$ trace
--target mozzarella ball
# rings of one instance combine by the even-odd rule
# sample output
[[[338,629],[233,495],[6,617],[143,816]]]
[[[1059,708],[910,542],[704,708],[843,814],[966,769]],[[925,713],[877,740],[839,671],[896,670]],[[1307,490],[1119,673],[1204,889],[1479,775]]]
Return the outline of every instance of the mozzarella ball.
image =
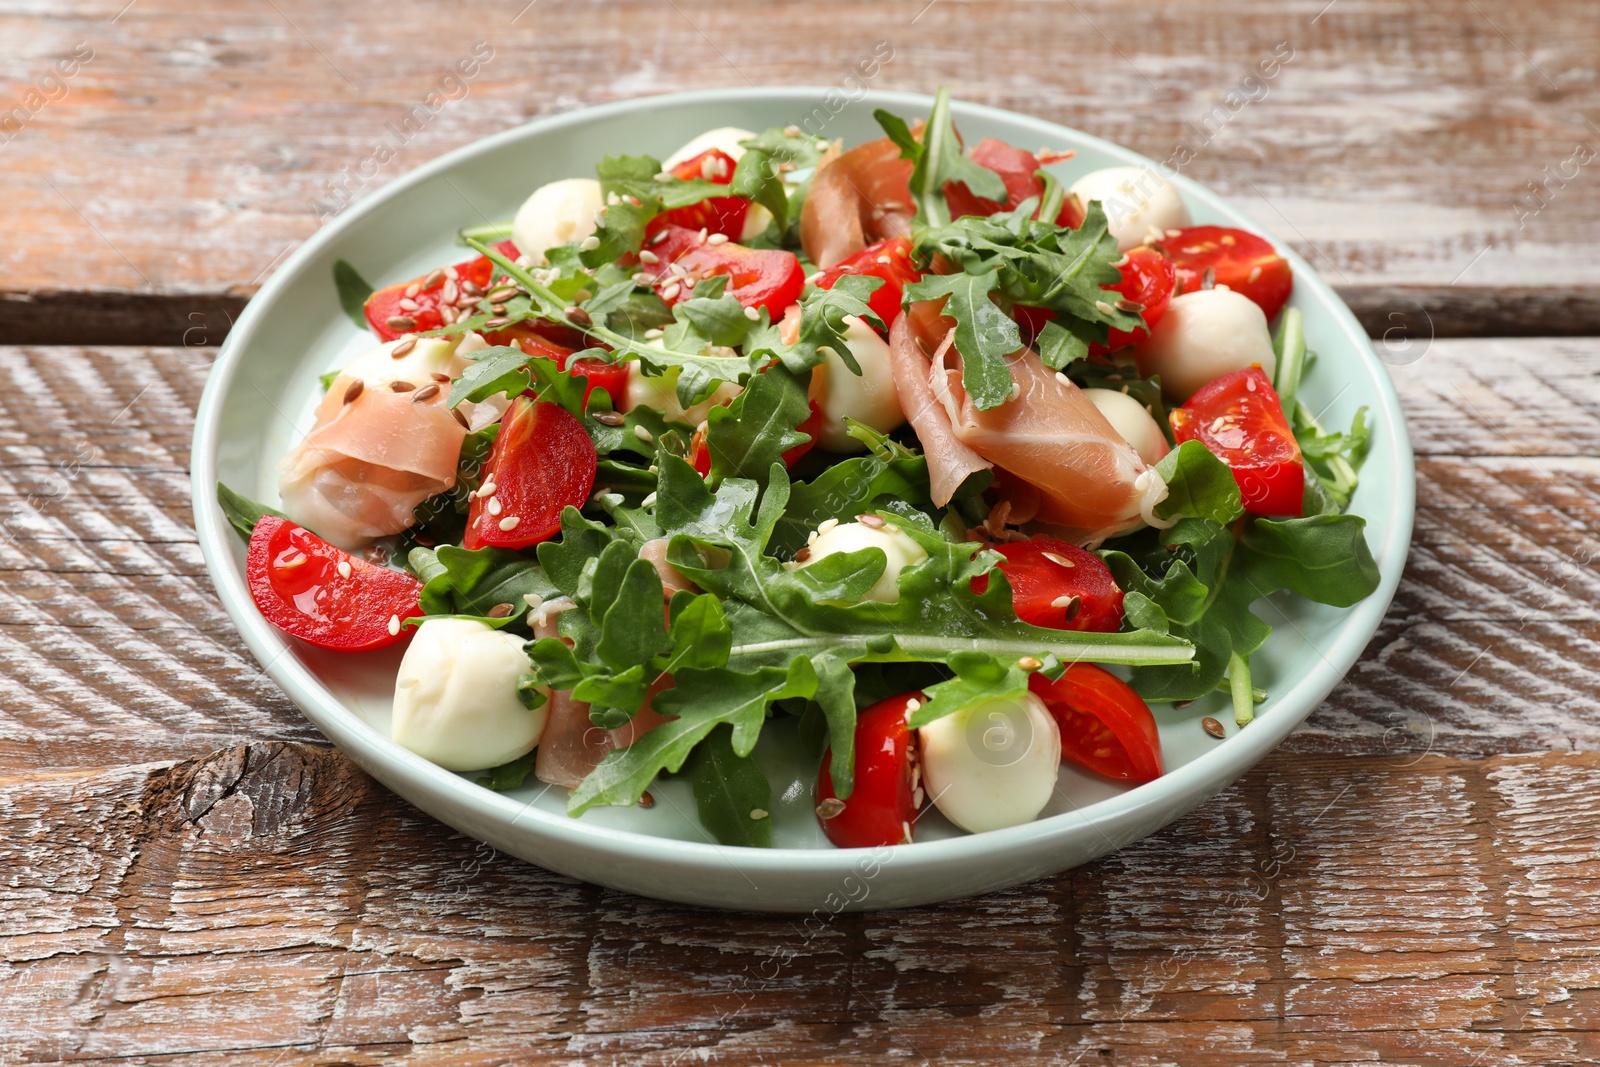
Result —
[[[342,370],[341,374],[364,381],[368,386],[385,385],[395,381],[427,382],[435,372],[457,377],[467,365],[463,350],[474,350],[456,337],[426,338],[412,338],[413,346],[402,358],[393,358],[392,351],[408,339],[402,339],[383,343],[362,353]],[[480,337],[478,347],[482,347]]]
[[[939,719],[919,729],[923,785],[939,810],[954,824],[972,833],[1029,823],[1045,808],[1056,786],[1061,757],[1060,731],[1052,715],[1035,695],[1027,693],[1018,698],[995,698]]]
[[[625,412],[640,406],[647,406],[662,412],[667,419],[687,423],[696,427],[707,418],[711,408],[729,403],[743,391],[743,387],[730,382],[721,382],[707,398],[685,408],[679,402],[676,386],[681,370],[672,366],[663,375],[647,376],[636,371],[630,374],[621,409]]]
[[[530,668],[522,639],[468,618],[434,618],[420,624],[401,662],[394,696],[391,735],[397,743],[450,771],[466,771],[492,768],[521,757],[537,746],[548,718],[548,703],[532,711],[524,706],[517,690],[520,677]]]
[[[761,204],[752,202],[748,208],[744,226],[741,232],[740,239],[741,243],[747,243],[765,232],[774,220],[772,213]]]
[[[1101,200],[1107,219],[1110,233],[1117,241],[1120,250],[1127,251],[1146,243],[1145,236],[1151,228],[1162,230],[1186,227],[1192,222],[1188,210],[1176,188],[1156,171],[1142,167],[1113,167],[1093,171],[1078,178],[1069,189],[1086,206],[1093,200]]]
[[[1148,338],[1136,348],[1136,357],[1143,375],[1159,374],[1164,391],[1178,400],[1186,399],[1205,384],[1223,375],[1259,364],[1270,379],[1275,373],[1276,359],[1267,320],[1261,308],[1246,296],[1223,287],[1186,293],[1174,298]]]
[[[886,565],[882,574],[864,595],[863,600],[891,604],[899,601],[898,581],[902,570],[928,559],[927,553],[916,541],[891,524],[872,526],[859,522],[839,524],[830,520],[823,523],[809,544],[809,554],[804,562],[788,564],[792,569],[810,566],[829,556],[854,552],[869,548],[880,549],[886,555]]]
[[[906,422],[895,383],[889,347],[872,327],[855,315],[844,318],[846,345],[862,371],[858,376],[832,348],[824,348],[825,362],[813,369],[809,394],[821,413],[822,426],[817,435],[819,446],[833,452],[863,452],[867,446],[848,435],[843,419],[849,417],[882,433],[890,433]]]
[[[512,228],[512,238],[518,250],[535,262],[545,262],[547,249],[582,240],[596,231],[595,213],[605,204],[600,184],[596,179],[576,178],[550,182],[536,189],[516,212]]]
[[[720,149],[737,163],[744,154],[745,150],[740,142],[754,138],[757,134],[745,129],[731,126],[712,129],[695,137],[667,157],[663,164],[663,169],[668,170],[711,149]]]
[[[1145,406],[1128,395],[1117,390],[1090,388],[1083,392],[1122,438],[1132,446],[1146,464],[1153,465],[1168,453],[1169,446],[1157,423]]]

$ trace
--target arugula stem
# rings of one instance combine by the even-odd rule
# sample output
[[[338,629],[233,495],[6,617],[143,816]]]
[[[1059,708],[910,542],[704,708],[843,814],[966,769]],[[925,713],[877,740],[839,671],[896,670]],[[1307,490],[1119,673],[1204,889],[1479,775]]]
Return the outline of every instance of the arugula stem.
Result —
[[[1230,656],[1228,675],[1237,725],[1242,728],[1253,721],[1254,713],[1253,691],[1248,657],[1242,655],[1235,651]]]
[[[867,651],[870,643],[883,637],[879,634],[844,635],[819,633],[813,637],[801,636],[733,646],[729,654],[730,664],[742,658],[768,658],[775,653],[796,654],[807,652],[849,652],[852,661],[903,662],[942,661],[954,651],[977,651],[1001,656],[1053,654],[1064,662],[1114,663],[1140,665],[1159,665],[1191,662],[1193,655],[1192,646],[1169,644],[1129,645],[1033,638],[1020,635],[1016,638],[964,638],[945,636],[897,636],[892,651],[880,654]]]
[[[1278,332],[1272,342],[1277,360],[1274,388],[1286,413],[1296,413],[1297,393],[1304,370],[1307,351],[1302,315],[1299,309],[1290,307],[1283,310]]]
[[[512,224],[507,221],[502,221],[462,228],[458,233],[458,238],[465,244],[470,244],[474,241],[480,241],[485,242],[503,240],[512,237]]]

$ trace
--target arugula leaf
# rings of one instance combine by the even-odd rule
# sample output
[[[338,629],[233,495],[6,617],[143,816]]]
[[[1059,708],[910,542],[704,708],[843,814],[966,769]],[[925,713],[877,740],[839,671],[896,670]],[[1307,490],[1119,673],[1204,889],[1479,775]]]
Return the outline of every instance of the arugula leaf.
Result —
[[[415,547],[407,556],[407,566],[424,583],[420,598],[422,608],[429,615],[466,615],[482,617],[499,604],[511,604],[517,614],[526,609],[529,594],[546,600],[561,592],[538,563],[515,551],[493,547],[469,550],[451,545],[441,545],[436,548]]]
[[[341,308],[358,328],[366,330],[370,327],[365,314],[365,303],[374,291],[372,287],[351,264],[341,258],[333,263],[332,272]]]
[[[772,215],[776,227],[780,233],[787,227],[789,208],[789,190],[779,169],[781,160],[768,150],[758,146],[747,146],[733,173],[729,191],[732,195],[746,198],[765,207]]]
[[[768,813],[772,803],[771,786],[764,773],[752,758],[735,753],[731,741],[732,727],[718,726],[694,748],[684,765],[683,773],[690,781],[701,823],[721,844],[751,847],[771,847],[771,821]]]
[[[507,791],[520,788],[534,771],[537,754],[536,750],[509,762],[488,770],[475,779],[476,784],[495,791]]]
[[[263,516],[269,515],[281,518],[288,518],[282,512],[249,499],[233,491],[219,481],[216,490],[218,503],[228,521],[248,544],[256,524]]]
[[[531,356],[514,347],[490,346],[466,354],[470,364],[454,382],[446,404],[453,409],[464,401],[478,402],[496,394],[514,398],[531,388],[536,389],[538,399],[555,403],[581,419],[585,415],[584,381],[560,370],[554,360],[541,356]],[[595,350],[587,350],[573,358],[595,356]]]
[[[997,270],[991,269],[975,273],[931,274],[905,288],[906,296],[912,300],[934,300],[947,296],[943,311],[956,320],[955,347],[961,357],[963,385],[978,408],[987,411],[1009,401],[1013,382],[1006,358],[1024,348],[1017,323],[994,302],[991,293],[999,287]]]
[[[810,440],[796,428],[810,416],[808,396],[809,372],[798,377],[780,364],[753,378],[746,390],[729,404],[713,407],[707,417],[706,443],[711,459],[711,481],[715,484],[728,477],[763,479],[774,464],[782,461],[783,453]]]
[[[923,226],[940,226],[950,223],[950,215],[943,189],[945,182],[962,182],[974,195],[1002,202],[1008,198],[1004,183],[997,173],[979,165],[963,154],[951,113],[951,97],[947,88],[939,87],[919,142],[903,120],[881,109],[875,110],[874,115],[887,134],[900,148],[902,157],[915,163],[909,184],[913,199],[918,205],[917,220]]]

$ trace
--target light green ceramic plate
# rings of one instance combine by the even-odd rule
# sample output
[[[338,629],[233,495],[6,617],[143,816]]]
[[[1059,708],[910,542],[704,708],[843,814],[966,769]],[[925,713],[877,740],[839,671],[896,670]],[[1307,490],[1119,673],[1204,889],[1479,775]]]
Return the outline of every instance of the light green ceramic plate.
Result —
[[[726,908],[825,912],[929,903],[1014,885],[1087,862],[1153,832],[1226,787],[1281,742],[1338,683],[1374,633],[1396,588],[1409,545],[1414,509],[1413,460],[1398,402],[1386,373],[1351,312],[1303,260],[1288,251],[1297,275],[1293,303],[1302,310],[1311,347],[1320,354],[1302,395],[1334,425],[1345,425],[1361,405],[1375,417],[1375,443],[1352,507],[1367,518],[1369,541],[1384,578],[1378,591],[1354,608],[1339,611],[1281,594],[1257,607],[1275,633],[1253,662],[1257,682],[1272,693],[1253,725],[1219,743],[1198,725],[1205,712],[1231,723],[1220,697],[1215,708],[1157,709],[1168,774],[1153,783],[1128,790],[1064,767],[1056,797],[1039,821],[998,832],[962,835],[930,812],[918,826],[918,843],[873,851],[832,849],[817,829],[809,793],[812,769],[789,757],[782,723],[774,721],[757,752],[781,797],[773,810],[775,849],[719,847],[699,828],[683,782],[662,783],[653,809],[605,809],[575,820],[564,814],[565,792],[540,785],[501,795],[432,765],[389,741],[386,724],[398,652],[340,656],[288,641],[256,612],[245,583],[243,546],[214,503],[217,480],[264,502],[276,500],[274,463],[309,426],[321,375],[374,342],[341,313],[331,279],[333,261],[345,258],[380,287],[464,257],[453,236],[463,226],[509,218],[532,188],[550,179],[588,175],[605,154],[648,152],[662,157],[700,131],[728,124],[753,129],[794,124],[849,144],[880,135],[870,113],[878,105],[907,116],[927,114],[929,97],[880,93],[852,103],[831,90],[786,88],[692,93],[618,103],[535,122],[465,147],[396,180],[326,225],[282,266],[248,307],[222,349],[200,404],[192,460],[195,516],[201,547],[222,602],[257,659],[330,740],[395,793],[452,826],[533,863],[588,881],[664,899]],[[1074,130],[1014,113],[958,104],[955,116],[966,139],[994,136],[1026,148],[1072,148],[1077,157],[1057,168],[1066,179],[1099,166],[1148,163],[1137,154]],[[1176,179],[1197,221],[1264,229],[1204,187]]]

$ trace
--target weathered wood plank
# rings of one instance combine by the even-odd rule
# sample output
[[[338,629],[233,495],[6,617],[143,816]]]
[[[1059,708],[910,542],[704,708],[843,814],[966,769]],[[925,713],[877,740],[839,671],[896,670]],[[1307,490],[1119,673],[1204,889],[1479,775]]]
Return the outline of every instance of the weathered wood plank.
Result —
[[[189,429],[211,353],[197,349],[0,349],[0,532],[0,727],[0,767],[87,767],[199,755],[244,739],[309,740],[317,735],[244,650],[210,588],[192,531],[186,470]],[[1600,556],[1600,471],[1588,457],[1600,446],[1600,398],[1589,385],[1600,362],[1600,341],[1438,341],[1415,364],[1394,368],[1420,455],[1416,543],[1398,597],[1364,659],[1288,744],[1291,750],[1414,757],[1429,751],[1457,756],[1599,747],[1600,585],[1591,562]]]
[[[880,1062],[886,1058],[962,1063],[1040,1056],[1056,1062],[1171,1064],[1410,1062],[1447,1065],[1583,1063],[1600,1053],[1600,935],[1592,900],[1600,872],[1600,755],[1568,753],[1498,757],[1479,763],[1277,754],[1223,795],[1166,830],[1083,870],[976,900],[905,912],[797,919],[709,913],[580,886],[450,833],[388,794],[336,753],[310,746],[263,744],[225,750],[197,761],[68,774],[0,777],[0,859],[11,874],[0,900],[0,1006],[9,1028],[0,1063],[169,1057],[175,1062],[446,1062],[547,1061]]]
[[[1600,267],[1587,252],[1600,238],[1600,201],[1591,190],[1600,27],[1580,3],[1534,0],[1509,14],[1451,0],[1392,5],[1361,0],[1204,4],[1157,0],[1133,8],[1106,0],[935,0],[717,5],[702,0],[477,6],[412,0],[331,8],[303,1],[210,4],[70,2],[0,12],[0,33],[9,43],[5,156],[12,181],[0,210],[0,327],[11,340],[93,343],[180,342],[206,328],[212,343],[264,275],[336,209],[444,151],[543,114],[683,87],[853,83],[854,64],[882,40],[894,52],[870,85],[924,91],[945,80],[965,99],[1027,111],[1129,144],[1228,194],[1311,258],[1379,335],[1404,322],[1414,334],[1594,332],[1600,325]],[[470,82],[443,84],[448,101],[403,137],[393,132],[480,38],[495,50]],[[1261,78],[1261,62],[1277,56],[1276,76]],[[58,61],[76,73],[54,82]]]

